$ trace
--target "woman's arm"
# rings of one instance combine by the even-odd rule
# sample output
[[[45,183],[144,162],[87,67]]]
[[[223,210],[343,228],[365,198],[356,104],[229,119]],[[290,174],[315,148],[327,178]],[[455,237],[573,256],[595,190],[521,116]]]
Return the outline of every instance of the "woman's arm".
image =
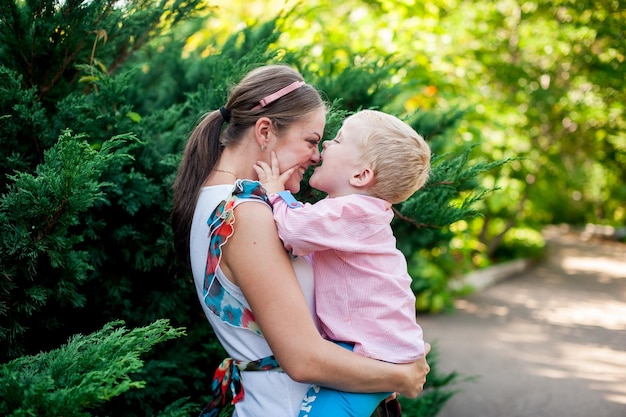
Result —
[[[240,287],[245,295],[266,339],[279,363],[291,378],[297,381],[317,384],[345,391],[360,392],[397,392],[408,397],[415,397],[420,393],[429,369],[425,358],[411,364],[395,365],[363,357],[323,339],[316,329],[289,259],[278,236],[271,211],[263,204],[241,204],[235,210],[235,232],[223,249],[222,268],[232,281]]]

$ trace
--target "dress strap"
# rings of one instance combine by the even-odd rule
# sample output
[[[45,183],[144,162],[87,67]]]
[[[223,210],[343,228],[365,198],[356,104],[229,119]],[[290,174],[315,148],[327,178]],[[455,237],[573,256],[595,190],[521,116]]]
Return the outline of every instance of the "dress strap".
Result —
[[[240,371],[282,371],[274,356],[268,356],[258,360],[252,361],[241,361],[230,358],[226,358],[219,366],[215,372],[212,383],[212,397],[207,405],[201,412],[199,417],[218,417],[225,406],[229,397],[231,398],[230,404],[234,404],[240,401],[244,398],[244,389],[242,384]]]

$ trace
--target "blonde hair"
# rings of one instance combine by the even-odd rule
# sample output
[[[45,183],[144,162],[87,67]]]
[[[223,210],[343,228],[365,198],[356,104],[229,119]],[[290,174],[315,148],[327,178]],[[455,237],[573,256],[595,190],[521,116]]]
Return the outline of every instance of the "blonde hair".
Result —
[[[361,162],[370,167],[374,173],[375,181],[368,191],[370,195],[383,199],[393,204],[405,201],[426,183],[430,170],[430,149],[424,138],[407,124],[396,117],[389,114],[373,110],[363,110],[352,115],[348,118],[359,122],[359,126],[365,134],[362,139],[362,145]]]

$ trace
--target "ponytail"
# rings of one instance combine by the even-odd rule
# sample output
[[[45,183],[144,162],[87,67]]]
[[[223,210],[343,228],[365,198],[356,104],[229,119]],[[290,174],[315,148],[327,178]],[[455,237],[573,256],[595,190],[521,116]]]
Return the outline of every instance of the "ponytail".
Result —
[[[219,159],[223,147],[220,143],[220,133],[224,120],[219,111],[214,111],[205,115],[192,132],[184,150],[183,155],[173,187],[174,194],[172,218],[171,219],[174,236],[175,250],[178,257],[185,265],[190,266],[189,251],[189,242],[190,230],[198,194],[202,185]]]

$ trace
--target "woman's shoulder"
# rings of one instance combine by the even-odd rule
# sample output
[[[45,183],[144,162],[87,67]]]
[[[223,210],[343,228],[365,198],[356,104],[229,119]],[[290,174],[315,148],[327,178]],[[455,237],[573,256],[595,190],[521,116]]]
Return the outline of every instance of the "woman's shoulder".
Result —
[[[234,206],[234,211],[237,221],[250,221],[254,224],[259,224],[265,222],[269,222],[274,226],[274,221],[271,206],[262,200],[256,199],[238,199]],[[258,204],[251,204],[256,203]]]

